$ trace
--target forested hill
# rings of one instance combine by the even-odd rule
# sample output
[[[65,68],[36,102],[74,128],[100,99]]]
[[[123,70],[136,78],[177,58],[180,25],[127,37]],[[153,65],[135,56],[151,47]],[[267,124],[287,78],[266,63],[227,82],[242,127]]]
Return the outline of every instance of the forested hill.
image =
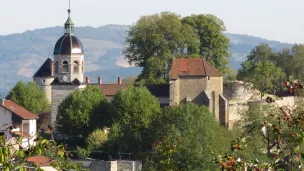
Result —
[[[46,59],[49,55],[52,56],[54,45],[63,33],[63,27],[52,27],[50,28],[39,29],[18,34],[13,34],[4,36],[0,36],[0,57],[1,61],[0,66],[0,97],[5,96],[11,87],[19,80],[27,81],[32,79],[31,77]],[[81,40],[84,46],[85,52],[85,66],[86,76],[91,76],[91,81],[96,82],[98,76],[102,76],[104,82],[112,82],[116,81],[118,76],[138,75],[142,68],[130,67],[121,54],[123,48],[127,30],[130,26],[118,25],[108,25],[97,28],[89,27],[79,27],[75,29],[75,33]],[[239,68],[241,62],[245,60],[247,55],[255,45],[262,43],[267,43],[276,50],[284,48],[289,48],[293,45],[275,41],[271,41],[264,39],[245,35],[231,34],[226,33],[226,36],[230,38],[232,56],[230,59],[230,66],[235,69]]]

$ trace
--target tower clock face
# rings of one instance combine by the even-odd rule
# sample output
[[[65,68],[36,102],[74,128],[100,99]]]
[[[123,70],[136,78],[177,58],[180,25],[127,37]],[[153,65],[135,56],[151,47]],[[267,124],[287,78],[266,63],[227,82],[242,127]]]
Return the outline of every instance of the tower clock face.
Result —
[[[62,80],[62,81],[67,82],[69,77],[67,76],[69,75],[63,75],[61,76]]]

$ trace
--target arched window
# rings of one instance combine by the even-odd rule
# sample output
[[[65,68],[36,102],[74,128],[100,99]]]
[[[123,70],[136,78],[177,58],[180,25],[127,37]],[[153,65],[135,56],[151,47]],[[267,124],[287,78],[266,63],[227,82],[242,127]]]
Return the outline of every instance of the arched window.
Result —
[[[58,74],[59,72],[59,68],[58,61],[56,61],[55,64],[55,74]]]
[[[68,73],[69,71],[69,65],[68,61],[64,61],[62,67],[62,72],[64,73]]]
[[[74,61],[73,69],[73,73],[79,73],[79,62],[78,61]]]

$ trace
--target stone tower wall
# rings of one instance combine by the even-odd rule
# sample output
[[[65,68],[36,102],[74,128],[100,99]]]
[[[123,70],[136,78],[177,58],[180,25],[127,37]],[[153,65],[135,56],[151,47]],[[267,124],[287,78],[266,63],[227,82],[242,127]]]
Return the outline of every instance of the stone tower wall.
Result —
[[[190,97],[192,102],[199,105],[203,105],[204,98],[203,91],[206,90],[206,81],[207,77],[178,77],[180,78],[176,81],[175,82],[177,83],[175,87],[173,88],[178,89],[174,91],[177,92],[175,97],[179,97],[178,102],[177,104],[181,103],[185,103],[187,97]]]
[[[45,77],[47,78],[39,77],[35,77],[34,80],[37,85],[39,85],[40,88],[43,93],[44,91],[44,93],[46,96],[50,104],[51,104],[52,96],[52,88],[51,83],[53,82],[54,78],[52,77]]]
[[[54,71],[55,71],[54,74],[55,78],[60,78],[61,74],[68,74],[69,76],[68,82],[72,82],[76,77],[82,84],[84,81],[84,55],[81,55],[74,54],[70,55],[55,55],[54,58],[54,66],[55,64]],[[62,73],[63,62],[66,61],[69,63],[69,72],[67,73]],[[78,72],[74,72],[74,63],[75,61],[79,63],[79,65]],[[56,65],[58,61],[58,72],[56,72]]]
[[[217,119],[220,119],[220,99],[220,95],[223,95],[223,77],[214,77],[209,76],[206,80],[207,87],[206,85],[206,90],[209,94],[212,99],[214,98],[213,102],[214,107],[212,108],[215,108],[211,110],[215,115]]]
[[[51,125],[55,125],[57,113],[58,113],[58,108],[61,103],[68,95],[76,90],[81,88],[85,88],[85,86],[81,86],[65,85],[53,85],[52,88],[52,99],[51,114],[50,119],[49,121]]]

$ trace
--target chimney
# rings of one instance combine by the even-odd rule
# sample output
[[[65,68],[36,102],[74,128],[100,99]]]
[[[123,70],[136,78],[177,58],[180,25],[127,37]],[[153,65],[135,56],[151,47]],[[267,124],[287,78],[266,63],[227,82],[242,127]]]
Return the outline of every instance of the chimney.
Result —
[[[86,83],[89,84],[90,84],[90,77],[86,77]]]
[[[98,84],[102,84],[102,77],[98,77]]]
[[[6,99],[0,99],[1,105],[4,106],[5,100]]]
[[[122,78],[120,77],[118,77],[118,84],[122,84]]]

